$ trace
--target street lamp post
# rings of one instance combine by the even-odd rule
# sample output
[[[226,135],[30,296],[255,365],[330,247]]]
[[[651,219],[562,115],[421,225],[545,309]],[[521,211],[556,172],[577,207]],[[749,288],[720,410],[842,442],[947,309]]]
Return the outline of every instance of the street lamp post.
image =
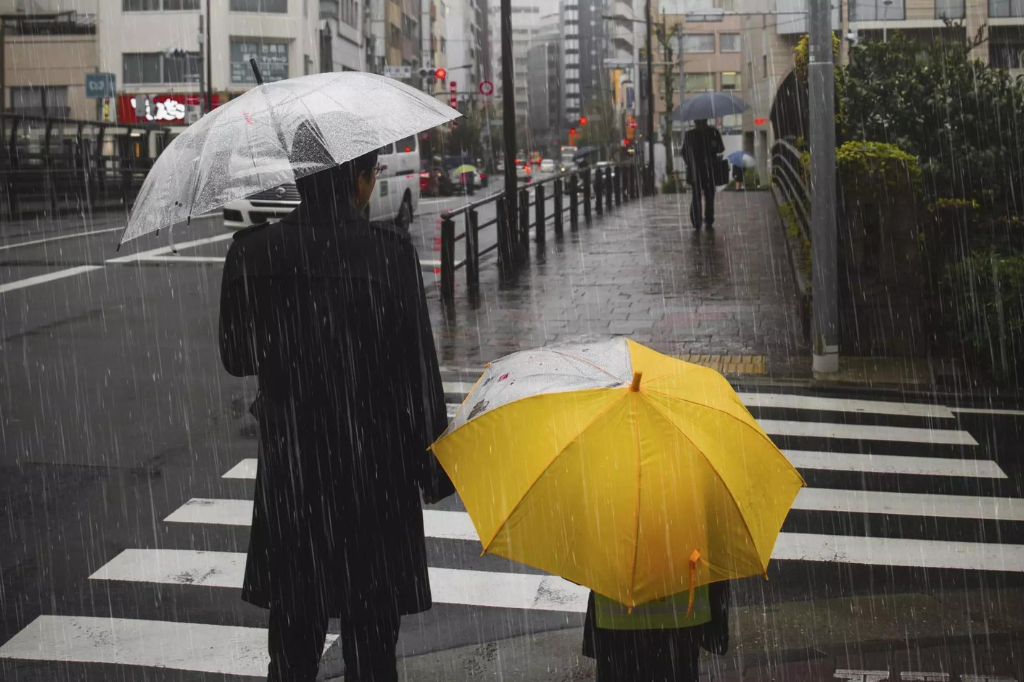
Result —
[[[520,240],[514,239],[517,222],[517,177],[515,161],[516,156],[516,134],[514,78],[514,66],[512,46],[511,0],[500,0],[500,18],[503,114],[503,141],[505,161],[505,216],[498,219],[498,240],[499,266],[504,273],[510,274],[514,266],[516,245]]]
[[[647,70],[645,78],[647,93],[647,108],[648,161],[644,181],[646,196],[654,196],[654,97],[653,86],[652,29],[651,0],[645,0],[646,38],[646,64]]]
[[[836,373],[839,367],[838,294],[837,287],[837,236],[835,206],[836,192],[833,39],[830,0],[810,0],[809,33],[809,57],[808,61],[810,145],[812,276],[812,369],[818,373]]]

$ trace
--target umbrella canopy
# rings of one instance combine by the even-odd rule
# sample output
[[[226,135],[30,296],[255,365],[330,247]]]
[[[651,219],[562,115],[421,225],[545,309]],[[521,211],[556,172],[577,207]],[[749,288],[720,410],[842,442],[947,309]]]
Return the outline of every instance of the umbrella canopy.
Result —
[[[449,121],[460,115],[456,110],[419,91],[390,78],[363,72],[318,74],[260,85],[208,114],[192,125],[168,146],[153,165],[135,202],[121,243],[147,233],[179,223],[238,199],[285,184],[295,179],[350,160],[395,141]],[[312,129],[313,135],[295,136],[302,125]]]
[[[741,113],[749,108],[741,99],[729,93],[721,92],[704,92],[685,99],[673,113],[673,119],[677,121],[703,120],[716,118]]]
[[[730,153],[727,158],[731,165],[743,168],[752,168],[756,167],[756,159],[749,154],[740,150]]]
[[[453,173],[457,174],[468,173],[473,173],[477,172],[477,167],[467,164],[463,164],[454,169]]]
[[[553,572],[630,608],[717,581],[765,573],[776,538],[803,479],[751,416],[727,381],[714,370],[679,361],[622,338],[589,345],[524,351],[493,362],[471,390],[445,434],[431,447],[459,491],[486,551]]]
[[[584,146],[576,151],[573,156],[573,160],[578,160],[594,154],[600,150],[595,146]]]

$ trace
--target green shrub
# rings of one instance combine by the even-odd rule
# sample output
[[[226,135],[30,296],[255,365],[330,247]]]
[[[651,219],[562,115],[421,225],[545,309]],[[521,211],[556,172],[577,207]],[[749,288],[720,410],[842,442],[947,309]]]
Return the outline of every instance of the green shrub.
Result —
[[[682,183],[678,178],[677,174],[673,174],[669,176],[662,182],[660,190],[662,194],[674,194],[682,191]]]
[[[843,188],[855,190],[863,196],[870,195],[877,200],[883,194],[892,194],[910,188],[915,194],[920,186],[921,170],[915,157],[903,151],[896,145],[882,142],[864,141],[851,141],[845,143],[836,150],[836,165],[839,182]]]
[[[948,267],[942,279],[940,294],[941,315],[948,345],[987,367],[997,376],[1011,377],[1024,358],[1024,259],[1024,255],[994,256],[996,277],[993,277],[993,255],[990,251],[980,253]],[[1006,353],[1007,367],[1003,368],[1001,344]]]
[[[747,190],[755,190],[759,188],[760,184],[759,174],[755,168],[749,168],[744,171],[743,180],[744,188]]]

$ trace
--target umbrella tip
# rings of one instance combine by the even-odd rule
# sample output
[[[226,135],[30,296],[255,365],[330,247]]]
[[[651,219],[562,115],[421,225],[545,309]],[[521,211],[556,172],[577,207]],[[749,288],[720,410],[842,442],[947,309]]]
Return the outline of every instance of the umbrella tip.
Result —
[[[630,389],[631,392],[639,392],[641,378],[642,376],[642,372],[634,372]]]

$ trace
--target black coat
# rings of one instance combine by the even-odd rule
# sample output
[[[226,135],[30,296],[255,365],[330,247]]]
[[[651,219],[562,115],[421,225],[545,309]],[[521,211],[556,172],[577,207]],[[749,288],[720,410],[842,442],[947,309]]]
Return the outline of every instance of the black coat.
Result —
[[[258,375],[259,393],[251,409],[260,426],[260,451],[252,525],[242,598],[266,609],[273,600],[315,600],[333,615],[356,621],[389,605],[402,614],[421,612],[431,606],[419,489],[437,496],[451,494],[455,490],[427,447],[447,428],[446,410],[417,254],[407,234],[384,225],[372,225],[348,209],[339,223],[298,210],[276,225],[255,227],[238,232],[227,256],[221,295],[220,344],[223,363],[231,375]]]
[[[718,155],[724,152],[724,145],[720,131],[716,128],[709,126],[704,128],[693,128],[685,132],[683,140],[682,154],[686,167],[688,184],[705,187],[714,185],[714,174],[713,165],[718,162]]]

